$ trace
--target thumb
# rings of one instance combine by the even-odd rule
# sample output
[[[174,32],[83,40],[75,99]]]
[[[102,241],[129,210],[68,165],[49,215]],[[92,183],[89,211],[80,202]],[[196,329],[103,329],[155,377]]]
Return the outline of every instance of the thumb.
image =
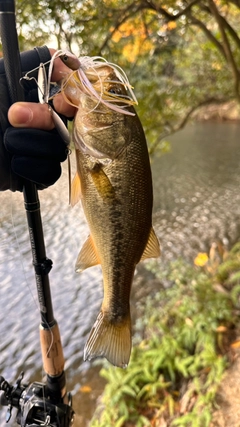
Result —
[[[8,112],[8,118],[11,125],[15,127],[36,128],[44,130],[50,130],[54,128],[54,124],[53,122],[51,113],[48,108],[48,105],[44,104],[34,103],[20,102],[13,104],[10,108]]]

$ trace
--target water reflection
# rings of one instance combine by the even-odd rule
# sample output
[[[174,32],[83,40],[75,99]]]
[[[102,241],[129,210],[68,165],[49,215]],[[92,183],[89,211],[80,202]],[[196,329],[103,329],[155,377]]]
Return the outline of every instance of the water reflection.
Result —
[[[163,248],[162,260],[168,260],[180,255],[192,260],[198,251],[208,251],[214,240],[219,240],[228,246],[240,238],[240,225],[239,221],[240,211],[240,146],[239,141],[240,127],[239,123],[224,123],[220,124],[206,123],[189,126],[171,138],[172,146],[172,152],[159,159],[155,158],[153,162],[153,176],[155,193],[155,214],[154,218]]]
[[[80,248],[88,234],[88,229],[86,225],[80,205],[72,210],[68,205],[67,180],[67,172],[64,168],[63,176],[55,187],[39,193],[41,204],[47,256],[53,260],[53,268],[50,274],[51,289],[55,316],[58,321],[60,327],[66,362],[65,366],[70,389],[74,388],[77,393],[82,381],[90,381],[88,371],[89,363],[82,364],[83,349],[87,334],[94,321],[100,305],[102,296],[101,271],[99,267],[77,275],[74,271],[74,265]],[[0,296],[1,300],[0,321],[0,358],[1,374],[10,382],[14,381],[21,370],[24,369],[26,381],[33,380],[41,380],[42,374],[41,369],[42,365],[39,346],[38,328],[40,319],[39,314],[35,281],[30,253],[30,247],[23,203],[22,195],[5,192],[0,195],[1,202],[0,219]],[[6,407],[0,413],[0,425],[4,425]]]
[[[208,250],[213,240],[219,239],[227,245],[240,238],[240,196],[239,192],[240,176],[240,124],[214,124],[208,123],[191,126],[172,137],[172,152],[162,157],[155,156],[152,162],[154,189],[154,226],[161,241],[162,258],[159,262],[167,261],[181,255],[190,260],[200,251]],[[82,363],[82,354],[86,337],[97,315],[102,298],[102,277],[100,267],[95,267],[77,275],[74,271],[74,264],[80,248],[89,232],[79,204],[72,210],[68,205],[67,172],[64,167],[63,175],[55,186],[40,193],[43,221],[47,252],[47,256],[53,260],[53,267],[50,277],[54,311],[60,327],[66,361],[66,372],[70,388],[75,390],[75,409],[78,416],[77,427],[84,427],[87,423],[86,418],[90,418],[96,403],[96,398],[103,388],[98,376],[98,370],[90,369],[90,363]],[[19,372],[24,368],[26,380],[41,380],[42,375],[38,336],[39,315],[34,276],[31,261],[28,233],[23,205],[22,194],[0,193],[0,296],[1,300],[0,321],[0,373],[9,381],[14,381]],[[136,298],[144,298],[143,290],[148,288],[142,284],[149,279],[142,264],[137,270],[134,280],[134,299],[136,288],[141,290]],[[85,382],[95,391],[84,397],[79,390]],[[5,407],[0,412],[0,425],[4,425]]]

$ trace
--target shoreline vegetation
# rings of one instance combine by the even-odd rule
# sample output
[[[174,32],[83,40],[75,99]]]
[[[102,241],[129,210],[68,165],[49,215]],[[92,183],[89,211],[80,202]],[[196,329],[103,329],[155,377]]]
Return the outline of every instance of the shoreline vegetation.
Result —
[[[200,107],[192,114],[192,119],[198,121],[210,121],[208,120],[217,121],[240,121],[240,104],[233,100],[222,104],[213,103],[207,106]]]
[[[134,347],[129,365],[126,370],[112,367],[106,362],[99,373],[107,382],[96,411],[91,423],[91,427],[218,427],[237,426],[238,424],[224,423],[224,415],[221,403],[224,399],[223,393],[228,391],[228,371],[239,376],[239,372],[233,371],[240,345],[240,241],[228,253],[220,243],[214,243],[208,253],[199,253],[191,264],[180,259],[162,267],[157,261],[148,261],[145,265],[158,281],[160,290],[149,296],[144,304],[138,307],[139,315],[134,335]],[[240,394],[231,387],[231,394]]]

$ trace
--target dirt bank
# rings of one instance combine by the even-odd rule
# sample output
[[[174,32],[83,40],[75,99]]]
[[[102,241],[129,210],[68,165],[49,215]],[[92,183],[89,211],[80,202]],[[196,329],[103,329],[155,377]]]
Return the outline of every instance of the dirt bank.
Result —
[[[221,104],[213,104],[199,108],[193,115],[193,118],[198,121],[214,120],[221,121],[231,121],[231,120],[235,121],[239,121],[240,119],[240,106],[234,101],[232,101],[227,103]]]

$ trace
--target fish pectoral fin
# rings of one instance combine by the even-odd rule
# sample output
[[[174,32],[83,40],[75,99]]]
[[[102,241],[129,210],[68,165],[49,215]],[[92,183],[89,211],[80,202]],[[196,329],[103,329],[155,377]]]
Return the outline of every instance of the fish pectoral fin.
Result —
[[[115,196],[115,191],[109,179],[104,171],[103,172],[102,166],[100,163],[96,163],[93,169],[91,169],[90,173],[94,184],[99,194],[103,199],[107,199],[112,200]]]
[[[111,364],[122,368],[126,368],[129,362],[131,351],[131,326],[130,313],[122,323],[110,323],[109,321],[101,310],[93,326],[89,337],[84,349],[84,360],[90,360],[99,357],[105,357]]]
[[[71,197],[70,202],[72,207],[76,205],[80,199],[81,195],[81,183],[80,178],[78,173],[77,171],[72,181],[71,186]]]
[[[148,258],[156,258],[160,256],[161,254],[160,245],[157,237],[153,228],[151,228],[151,229],[148,241],[141,258],[140,261],[142,261]]]
[[[83,245],[79,253],[75,266],[75,271],[78,273],[88,268],[99,264],[100,263],[98,257],[93,241],[91,235],[90,235]]]

